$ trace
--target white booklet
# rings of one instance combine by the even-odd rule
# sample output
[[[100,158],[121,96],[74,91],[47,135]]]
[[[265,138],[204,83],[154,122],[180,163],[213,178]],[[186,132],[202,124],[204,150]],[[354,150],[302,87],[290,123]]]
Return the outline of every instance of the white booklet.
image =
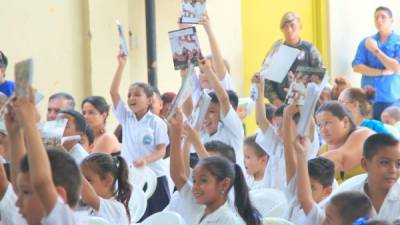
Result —
[[[206,113],[207,113],[208,107],[211,101],[211,98],[205,90],[203,90],[199,99],[195,106],[194,110],[191,116],[191,126],[195,129],[196,129],[200,130],[202,127]]]
[[[122,27],[122,26],[118,20],[116,22],[119,35],[120,48],[122,49],[124,56],[128,56],[129,50],[128,52],[128,47],[124,34]]]
[[[252,112],[255,106],[255,102],[250,98],[248,97],[246,98],[239,98],[238,104],[238,108],[237,111],[240,112],[245,112],[246,115],[250,115]]]
[[[195,89],[195,85],[193,83],[192,73],[194,72],[194,65],[190,63],[188,71],[188,74],[182,84],[179,91],[178,92],[172,103],[171,109],[168,114],[167,119],[168,121],[171,120],[175,113],[177,109],[178,108],[182,107],[183,103],[185,102],[187,98],[191,96]]]
[[[206,0],[182,0],[181,7],[181,18],[180,23],[193,24],[198,24],[202,18],[202,17],[206,10]]]
[[[290,68],[300,52],[300,50],[296,48],[293,48],[283,44],[275,44],[269,52],[265,59],[261,69],[260,74],[266,79],[280,83],[281,83],[288,73]]]
[[[320,95],[323,89],[326,85],[328,83],[328,79],[329,79],[327,74],[325,74],[322,81],[319,85],[312,82],[311,82],[307,84],[306,96],[305,100],[304,105],[301,110],[300,115],[299,121],[297,127],[297,132],[300,136],[304,136],[306,135],[308,130],[309,130],[310,123],[314,115],[316,105],[318,101]]]
[[[15,64],[15,95],[18,97],[24,96],[28,96],[28,91],[29,85],[32,85],[33,73],[33,61],[31,58],[26,60],[19,62]]]
[[[194,64],[195,67],[199,64],[197,59],[200,54],[200,47],[195,27],[190,27],[188,28],[182,29],[169,32],[169,38],[171,46],[174,66],[175,70],[180,70],[188,68],[189,59],[191,64]]]
[[[62,139],[68,120],[66,119],[56,119],[58,120],[49,121],[41,123],[38,126],[39,130],[41,134],[42,140],[45,146],[57,146],[62,144]]]

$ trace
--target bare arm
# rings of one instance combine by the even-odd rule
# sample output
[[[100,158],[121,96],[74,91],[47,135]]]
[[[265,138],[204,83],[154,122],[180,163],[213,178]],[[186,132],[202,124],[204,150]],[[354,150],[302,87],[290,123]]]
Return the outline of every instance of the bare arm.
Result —
[[[92,186],[82,174],[82,178],[81,197],[83,202],[87,204],[92,208],[96,210],[99,210],[100,206],[100,199],[96,192]]]
[[[121,98],[120,97],[119,93],[119,89],[121,81],[122,75],[126,62],[126,56],[123,55],[122,50],[121,50],[118,56],[118,66],[112,81],[110,89],[110,93],[114,107],[116,107]]]
[[[373,68],[363,64],[358,64],[353,67],[353,71],[364,75],[367,76],[380,76],[388,74],[393,74],[393,72],[389,70],[385,70]]]
[[[202,71],[206,74],[209,81],[213,90],[214,90],[219,102],[221,113],[222,111],[222,116],[225,117],[228,113],[231,107],[228,95],[226,91],[223,87],[221,83],[218,79],[213,71],[212,72],[211,66],[209,61],[205,59],[200,59],[199,62],[199,66]]]
[[[166,145],[164,144],[160,144],[158,145],[157,145],[154,152],[147,156],[142,159],[136,160],[133,163],[135,167],[140,167],[150,163],[154,162],[163,158],[166,152]]]
[[[226,68],[222,54],[220,50],[215,36],[213,31],[212,30],[208,14],[204,14],[201,24],[203,24],[205,30],[208,37],[209,42],[212,55],[212,64],[216,74],[219,80],[223,80],[225,77],[226,72]]]
[[[186,117],[190,117],[192,113],[193,109],[192,97],[190,95],[185,101],[182,106],[182,110],[184,114]],[[188,69],[183,69],[185,70],[181,70],[181,78],[182,82],[181,83],[183,84],[185,80],[188,76],[192,76],[193,75],[189,74]],[[190,77],[189,79],[191,79]]]
[[[52,174],[50,164],[46,150],[43,145],[39,132],[36,126],[35,115],[35,106],[32,91],[30,91],[30,97],[21,97],[16,101],[15,108],[19,124],[24,129],[25,144],[27,147],[28,160],[30,167],[30,179],[35,192],[47,215],[51,212],[55,205],[58,197],[57,191],[52,179]]]
[[[170,174],[173,181],[177,189],[181,190],[186,183],[188,178],[185,172],[185,167],[183,164],[184,161],[182,157],[181,142],[183,123],[182,114],[180,110],[177,111],[173,118],[169,124],[169,128],[174,132],[170,132]]]
[[[7,190],[9,184],[4,166],[2,163],[0,166],[0,200],[2,200]]]
[[[297,191],[298,199],[303,210],[306,215],[309,213],[315,203],[314,198],[313,200],[312,193],[310,179],[308,172],[307,149],[310,141],[306,138],[297,138],[295,142],[295,147],[297,155]]]
[[[187,135],[187,139],[193,146],[197,153],[199,157],[199,159],[203,159],[204,158],[209,157],[209,154],[202,143],[200,139],[200,137],[198,131],[192,128],[189,124],[185,124],[185,126],[184,127]]]
[[[293,143],[295,140],[295,133],[296,127],[294,123],[293,118],[294,113],[298,112],[298,109],[295,102],[294,104],[287,106],[284,111],[283,118],[283,135],[284,151],[286,170],[287,184],[288,184],[296,172],[297,160],[296,155],[293,148]]]
[[[259,74],[255,74],[252,79],[252,82],[256,84],[257,86],[258,91],[258,95],[256,101],[256,119],[258,127],[264,132],[268,129],[271,125],[266,116],[264,101],[264,82],[263,78],[261,78]]]
[[[382,51],[378,48],[374,51],[374,54],[382,63],[387,69],[392,71],[395,73],[399,73],[400,71],[400,64],[397,60],[392,58],[388,56]]]

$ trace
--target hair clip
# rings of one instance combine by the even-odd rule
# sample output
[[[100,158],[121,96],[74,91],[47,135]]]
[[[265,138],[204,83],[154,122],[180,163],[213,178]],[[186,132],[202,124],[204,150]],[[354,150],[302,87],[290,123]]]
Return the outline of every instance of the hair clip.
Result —
[[[352,225],[363,225],[368,221],[368,217],[363,217],[359,218],[354,222],[353,221]]]

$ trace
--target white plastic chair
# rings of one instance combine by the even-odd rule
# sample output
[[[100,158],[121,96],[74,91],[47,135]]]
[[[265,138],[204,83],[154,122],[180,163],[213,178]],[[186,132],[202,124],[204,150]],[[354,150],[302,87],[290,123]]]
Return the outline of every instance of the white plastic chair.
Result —
[[[142,188],[139,187],[135,185],[133,185],[133,187],[131,197],[129,203],[129,207],[131,218],[131,224],[133,224],[140,220],[144,214],[146,210],[147,206],[147,199],[144,192],[143,192]]]
[[[276,189],[265,188],[261,189],[257,189],[249,191],[250,199],[256,209],[261,213],[262,217],[275,216],[279,217],[283,215],[286,205],[287,201],[285,196],[283,192]]]
[[[270,217],[266,217],[262,219],[262,221],[263,225],[296,225],[292,223],[291,222],[281,218]]]
[[[162,212],[156,213],[152,215],[146,219],[140,224],[142,225],[185,225],[185,223],[183,219],[178,213],[169,211],[164,211]]]
[[[157,178],[155,174],[150,168],[146,166],[138,168],[137,168],[132,165],[130,166],[129,167],[129,180],[132,185],[135,185],[143,189],[143,188],[147,183],[147,187],[145,192],[146,199],[150,198],[153,194],[155,191],[157,184]]]
[[[344,191],[348,191],[353,189],[354,186],[360,184],[360,182],[362,182],[367,178],[367,174],[365,173],[363,173],[350,178],[345,181],[341,184],[334,190],[334,194],[339,193]]]
[[[110,225],[110,223],[103,218],[101,217],[93,216],[89,216],[87,222],[88,220],[88,225]]]

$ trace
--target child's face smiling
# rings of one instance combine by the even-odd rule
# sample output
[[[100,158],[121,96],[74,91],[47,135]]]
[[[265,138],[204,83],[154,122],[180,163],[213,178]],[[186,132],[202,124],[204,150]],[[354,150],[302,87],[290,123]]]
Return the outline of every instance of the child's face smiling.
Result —
[[[131,86],[128,91],[128,104],[130,109],[135,113],[143,113],[147,111],[151,102],[151,99],[147,97],[144,91],[144,89],[138,86],[134,85],[135,86]]]
[[[207,133],[211,135],[212,134],[216,132],[217,132],[219,120],[220,120],[220,107],[218,103],[210,103],[204,121],[204,127]]]
[[[219,201],[225,199],[225,194],[223,194],[225,190],[223,183],[223,181],[219,181],[206,169],[202,166],[196,166],[193,172],[193,185],[192,192],[195,199],[198,204],[202,204],[207,206],[212,205]]]

